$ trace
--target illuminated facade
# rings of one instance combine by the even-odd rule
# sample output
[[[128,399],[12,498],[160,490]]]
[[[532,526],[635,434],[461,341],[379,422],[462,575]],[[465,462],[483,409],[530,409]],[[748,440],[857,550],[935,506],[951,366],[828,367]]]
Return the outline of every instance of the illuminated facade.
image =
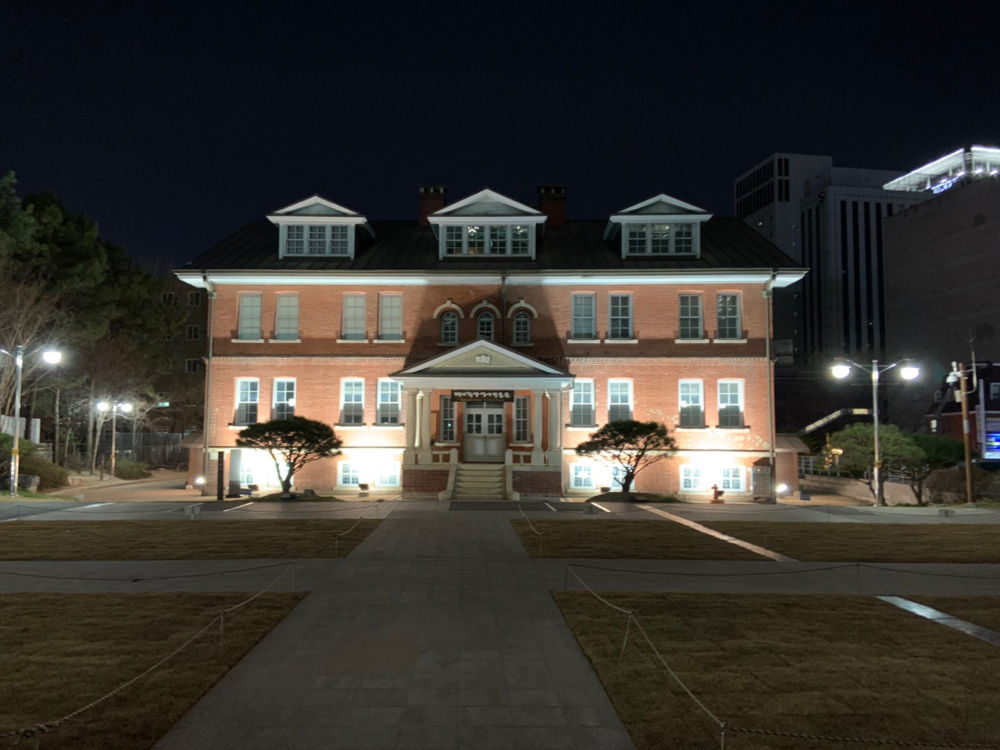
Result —
[[[665,422],[679,443],[678,455],[639,474],[635,489],[705,499],[715,483],[733,499],[772,494],[760,485],[774,460],[776,480],[797,487],[795,454],[783,452],[774,435],[769,345],[770,292],[800,280],[806,271],[737,219],[713,217],[696,207],[661,193],[597,221],[566,221],[565,188],[541,187],[537,209],[487,189],[448,204],[441,186],[421,186],[419,220],[376,222],[338,203],[314,195],[252,223],[176,272],[180,279],[206,292],[210,305],[204,461],[194,463],[213,482],[217,454],[226,457],[226,481],[232,486],[276,484],[271,459],[235,447],[235,437],[246,424],[295,414],[332,424],[343,443],[341,456],[311,464],[295,477],[297,488],[348,496],[365,484],[368,490],[414,498],[514,498],[588,496],[617,483],[609,465],[576,455],[575,446],[608,421],[630,418]]]

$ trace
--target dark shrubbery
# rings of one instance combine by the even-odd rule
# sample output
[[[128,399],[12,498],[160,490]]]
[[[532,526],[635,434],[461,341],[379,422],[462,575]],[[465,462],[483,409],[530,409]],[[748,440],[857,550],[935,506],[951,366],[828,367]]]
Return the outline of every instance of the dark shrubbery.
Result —
[[[22,455],[20,462],[19,471],[20,477],[32,475],[39,477],[38,491],[43,492],[66,486],[68,482],[68,472],[63,468],[53,463],[33,455]]]
[[[119,459],[116,463],[116,476],[121,479],[134,480],[146,478],[152,475],[145,463],[128,459]]]

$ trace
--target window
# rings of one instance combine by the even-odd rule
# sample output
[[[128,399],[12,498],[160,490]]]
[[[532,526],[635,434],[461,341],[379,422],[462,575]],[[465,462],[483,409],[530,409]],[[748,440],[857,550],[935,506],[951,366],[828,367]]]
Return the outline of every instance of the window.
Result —
[[[284,243],[283,256],[346,256],[350,255],[349,227],[341,225],[282,225],[282,234]]]
[[[609,300],[609,331],[608,338],[613,339],[633,339],[632,324],[632,317],[631,294],[611,294]]]
[[[704,332],[702,322],[701,296],[697,294],[681,294],[679,300],[679,339],[699,340],[704,338]]]
[[[295,393],[296,381],[293,379],[275,379],[274,384],[274,391],[272,407],[272,419],[289,419],[295,415]]]
[[[455,406],[450,396],[440,396],[440,419],[439,440],[442,442],[455,442]]]
[[[514,442],[525,443],[529,441],[529,398],[526,396],[515,396],[514,401]]]
[[[632,382],[623,380],[608,380],[608,421],[612,422],[632,419]]]
[[[394,461],[380,461],[379,465],[377,482],[377,486],[384,487],[398,487],[400,483],[399,463]]]
[[[190,374],[197,374],[201,372],[202,363],[200,359],[193,358],[185,360],[185,373]]]
[[[173,292],[163,292],[161,296],[162,303],[167,306],[173,306],[175,303],[175,296]]]
[[[745,491],[745,472],[743,467],[735,466],[730,467],[723,467],[721,470],[721,478],[719,484],[720,489],[731,491]]]
[[[743,382],[738,380],[720,380],[718,384],[719,427],[740,428],[744,427],[743,410]]]
[[[377,423],[383,425],[400,425],[401,393],[401,385],[398,381],[386,380],[378,380],[378,387],[377,418]]]
[[[249,425],[257,423],[257,414],[259,398],[259,381],[255,378],[241,378],[236,380],[236,413],[234,421],[234,425]]]
[[[364,379],[343,379],[341,398],[341,416],[340,423],[344,425],[352,425],[363,424],[364,412],[363,396],[364,392]]]
[[[196,340],[200,338],[200,327],[197,325],[186,325],[186,340]]]
[[[277,299],[275,321],[275,340],[297,340],[299,336],[298,325],[299,314],[297,294],[278,294]]]
[[[443,344],[457,344],[458,340],[458,317],[456,312],[449,310],[442,313],[440,319],[440,342]]]
[[[494,318],[491,312],[484,311],[477,314],[477,338],[493,341],[494,337]]]
[[[571,426],[594,426],[595,422],[594,411],[594,386],[593,381],[583,380],[576,380],[572,391],[571,412]]]
[[[513,322],[513,343],[516,345],[526,345],[531,343],[531,314],[525,310],[521,310],[515,314]]]
[[[202,299],[200,291],[193,291],[188,293],[188,306],[193,307],[197,307],[201,306],[201,301]]]
[[[378,337],[382,340],[402,340],[402,295],[397,293],[379,294],[379,330]]]
[[[492,225],[445,225],[443,236],[443,255],[448,256],[479,256],[483,255],[502,256],[531,256],[533,234],[531,225],[505,224]]]
[[[719,293],[717,297],[717,339],[741,339],[742,336],[739,295],[734,293]]]
[[[680,428],[704,428],[703,387],[702,380],[680,380],[679,385],[680,419]]]
[[[992,400],[1000,400],[1000,382],[994,382],[990,384],[990,394],[989,398]]]
[[[261,330],[261,293],[245,293],[239,295],[239,313],[237,335],[238,340],[258,340],[262,339]]]
[[[591,293],[572,295],[572,306],[571,339],[596,339],[595,295]]]
[[[695,253],[695,224],[688,222],[674,222],[672,223],[626,224],[623,234],[624,249],[627,255],[641,255],[658,254],[687,255]]]
[[[356,485],[359,483],[359,478],[358,467],[354,464],[342,460],[338,465],[339,475],[338,483],[343,486]]]
[[[702,473],[701,467],[696,466],[686,465],[681,467],[681,491],[699,491],[703,488]]]
[[[366,340],[365,316],[365,294],[344,294],[343,307],[342,340]]]
[[[592,473],[592,464],[580,462],[572,464],[572,472],[571,485],[573,489],[592,489],[594,485]]]

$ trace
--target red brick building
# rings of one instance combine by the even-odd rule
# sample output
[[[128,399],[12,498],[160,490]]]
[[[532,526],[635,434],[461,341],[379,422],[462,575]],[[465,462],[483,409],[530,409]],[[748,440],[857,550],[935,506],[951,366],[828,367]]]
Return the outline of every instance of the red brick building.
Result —
[[[342,455],[310,464],[295,477],[296,488],[348,496],[366,484],[370,491],[433,498],[485,496],[514,498],[588,496],[616,481],[608,465],[575,455],[574,448],[605,422],[628,418],[665,422],[678,442],[678,453],[638,474],[635,489],[707,499],[713,483],[726,490],[727,499],[772,493],[761,481],[777,458],[776,480],[797,487],[793,456],[780,456],[773,430],[773,375],[769,364],[770,290],[802,279],[804,270],[737,219],[713,217],[695,206],[661,194],[597,221],[567,221],[564,188],[540,188],[538,209],[487,189],[448,205],[441,187],[421,186],[418,221],[369,222],[364,215],[315,195],[248,225],[177,272],[178,278],[205,291],[210,302],[204,457],[191,463],[214,482],[216,455],[224,453],[228,484],[275,486],[276,478],[271,458],[235,447],[238,431],[250,423],[296,414],[331,424],[343,442]]]

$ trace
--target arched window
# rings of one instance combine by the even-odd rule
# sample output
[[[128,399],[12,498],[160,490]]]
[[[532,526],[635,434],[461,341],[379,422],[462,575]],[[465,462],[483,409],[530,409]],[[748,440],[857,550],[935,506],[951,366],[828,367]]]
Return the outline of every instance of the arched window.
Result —
[[[441,314],[440,321],[440,342],[444,344],[457,344],[458,340],[458,317],[456,312],[452,310],[447,310]]]
[[[525,310],[520,310],[515,314],[513,322],[513,343],[522,345],[531,344],[531,316],[529,312]]]
[[[477,337],[481,339],[490,340],[494,340],[494,318],[492,313],[487,311],[481,311],[477,317]]]

